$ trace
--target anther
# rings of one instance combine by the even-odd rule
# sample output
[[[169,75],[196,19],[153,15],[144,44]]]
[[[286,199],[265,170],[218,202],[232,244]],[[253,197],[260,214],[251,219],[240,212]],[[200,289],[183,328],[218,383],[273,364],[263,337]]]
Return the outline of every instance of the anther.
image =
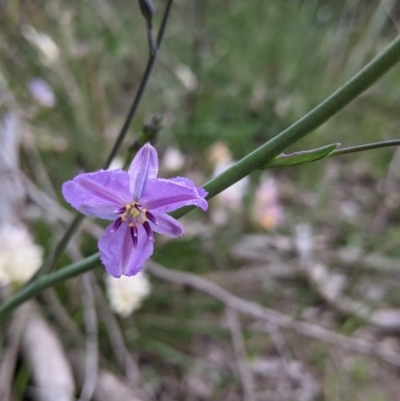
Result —
[[[118,230],[118,229],[121,225],[122,223],[122,219],[119,217],[120,218],[116,219],[111,229],[111,233],[113,233]]]
[[[138,244],[138,230],[135,224],[130,223],[129,225],[130,233],[132,240],[134,248],[136,249]]]
[[[126,207],[122,207],[120,208],[114,211],[116,212],[113,213],[117,214],[121,214],[126,213],[124,212],[128,209]]]
[[[140,204],[134,203],[134,207],[139,211],[141,211],[142,210],[142,206]]]
[[[154,241],[154,238],[152,230],[148,222],[147,221],[143,223],[143,226],[147,234],[148,238],[150,241]]]
[[[151,212],[147,211],[145,213],[147,219],[149,220],[156,225],[158,225],[158,222],[154,215]]]

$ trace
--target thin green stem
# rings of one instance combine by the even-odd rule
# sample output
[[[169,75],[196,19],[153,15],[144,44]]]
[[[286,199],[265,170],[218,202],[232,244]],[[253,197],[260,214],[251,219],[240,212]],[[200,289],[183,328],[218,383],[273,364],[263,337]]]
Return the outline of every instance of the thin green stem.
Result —
[[[381,148],[396,146],[400,146],[400,140],[387,140],[389,141],[385,141],[367,144],[344,148],[333,151],[328,157],[332,157],[344,155],[358,152],[376,149]]]
[[[338,112],[374,83],[397,63],[400,59],[400,35],[381,53],[376,57],[354,77],[318,106],[287,129],[248,155],[217,177],[205,184],[203,188],[208,191],[208,200],[283,152],[286,148],[295,143],[321,125]],[[91,264],[99,260],[99,254],[95,254],[77,263],[70,265],[59,271],[48,275],[33,282],[14,294],[0,306],[0,316],[16,307],[23,302],[33,297],[43,289],[65,279],[82,273],[90,269]],[[172,214],[176,219],[188,213],[193,208],[185,207]]]
[[[150,76],[153,69],[156,58],[164,36],[171,9],[173,4],[173,0],[169,0],[165,10],[162,22],[158,33],[156,42],[157,46],[150,53],[149,59],[142,79],[137,93],[132,104],[129,112],[123,126],[111,151],[103,167],[105,170],[109,167],[112,161],[119,151],[131,125],[133,119],[136,114],[146,88]]]
[[[44,289],[54,285],[67,279],[84,273],[92,269],[99,260],[100,254],[96,253],[76,263],[70,265],[52,274],[50,274],[35,281],[26,286],[7,301],[0,306],[0,317],[25,301],[35,296]],[[327,157],[334,157],[369,150],[400,145],[400,140],[389,140],[380,142],[373,143],[345,148],[333,152]]]
[[[147,65],[138,90],[136,94],[125,121],[112,148],[106,161],[102,167],[106,170],[110,165],[112,161],[119,151],[128,132],[133,119],[136,114],[146,88],[157,57],[158,50],[161,45],[165,32],[170,13],[174,0],[169,0],[165,9],[161,25],[157,37],[156,44],[157,44],[156,48],[151,51]],[[30,281],[34,281],[39,277],[51,270],[60,256],[64,251],[71,239],[86,217],[78,213],[69,226],[61,239],[56,245],[54,249],[48,254],[44,262],[36,274]]]
[[[49,253],[46,257],[42,265],[35,275],[34,275],[30,281],[31,282],[35,281],[38,277],[42,277],[46,272],[49,272],[54,265],[59,256],[61,255],[71,239],[79,227],[82,223],[86,216],[78,213],[70,224],[60,241],[56,245]]]
[[[218,176],[206,183],[203,187],[208,193],[208,199],[214,196],[259,168],[277,156],[290,146],[294,144],[327,121],[341,110],[359,95],[367,89],[400,61],[400,36],[398,36],[389,46],[369,63],[358,73],[329,97],[306,115],[288,128],[249,154]],[[173,217],[178,218],[189,212],[194,207],[185,207],[173,213]]]
[[[0,316],[2,316],[8,312],[12,311],[16,307],[22,303],[30,299],[46,288],[53,286],[66,280],[84,273],[94,268],[99,261],[99,252],[81,260],[53,273],[46,275],[27,285],[18,291],[4,303],[0,305]]]

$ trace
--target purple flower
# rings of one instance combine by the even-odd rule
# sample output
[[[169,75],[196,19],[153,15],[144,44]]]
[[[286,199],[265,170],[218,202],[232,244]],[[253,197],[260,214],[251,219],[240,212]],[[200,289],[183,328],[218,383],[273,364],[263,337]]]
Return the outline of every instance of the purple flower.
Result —
[[[189,179],[180,177],[172,179],[163,179],[157,178],[158,168],[158,157],[155,149],[148,143],[139,150],[127,172],[121,169],[110,171],[101,170],[97,172],[80,174],[72,180],[64,183],[62,189],[63,196],[70,204],[80,212],[86,215],[115,221],[106,228],[98,244],[102,261],[110,275],[118,278],[122,275],[133,276],[142,270],[144,262],[152,255],[154,237],[152,231],[172,237],[178,237],[183,235],[183,229],[180,223],[166,213],[187,205],[193,205],[199,207],[203,210],[207,210],[207,203],[205,199],[207,192],[201,188],[196,187]]]
[[[28,89],[33,98],[38,102],[41,106],[51,108],[55,106],[56,102],[56,98],[53,90],[49,84],[44,80],[40,78],[34,78],[29,81],[28,85]]]

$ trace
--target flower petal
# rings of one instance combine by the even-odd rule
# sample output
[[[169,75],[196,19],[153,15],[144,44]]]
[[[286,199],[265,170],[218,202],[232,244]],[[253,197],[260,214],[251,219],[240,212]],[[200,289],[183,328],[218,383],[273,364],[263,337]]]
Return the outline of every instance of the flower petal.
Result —
[[[182,225],[175,219],[170,216],[166,214],[157,215],[157,220],[158,224],[157,225],[150,222],[150,225],[153,231],[174,238],[183,236],[184,234]]]
[[[206,192],[202,187],[196,187],[193,182],[189,179],[185,177],[181,177],[179,176],[177,177],[169,179],[172,181],[181,182],[192,188],[196,189],[199,196],[203,198],[205,198],[208,194],[207,190]]]
[[[86,215],[113,220],[116,218],[115,211],[131,201],[131,197],[129,187],[129,176],[127,172],[122,170],[107,171],[101,170],[97,172],[80,174],[70,181],[64,183],[62,189],[63,197],[76,209]]]
[[[108,273],[112,276],[117,278],[122,275],[129,276],[134,276],[143,269],[144,262],[153,254],[153,242],[149,240],[147,235],[142,226],[139,227],[137,248],[134,250],[132,239],[130,235],[128,224],[124,223],[117,232],[111,233],[113,224],[109,225],[106,229],[103,235],[99,240],[98,245],[100,252],[100,258]]]
[[[142,205],[157,217],[160,213],[164,213],[172,211],[184,206],[191,205],[199,207],[203,210],[207,210],[207,201],[203,198],[206,194],[206,191],[202,190],[200,191],[190,180],[172,179],[174,180],[160,179],[152,179],[148,181],[145,193],[141,200]]]
[[[147,143],[139,150],[132,162],[130,166],[128,171],[130,178],[130,183],[131,193],[134,199],[134,200],[138,201],[142,196],[145,190],[146,186],[147,180],[152,178],[156,178],[158,171],[158,156],[156,151],[154,147]]]

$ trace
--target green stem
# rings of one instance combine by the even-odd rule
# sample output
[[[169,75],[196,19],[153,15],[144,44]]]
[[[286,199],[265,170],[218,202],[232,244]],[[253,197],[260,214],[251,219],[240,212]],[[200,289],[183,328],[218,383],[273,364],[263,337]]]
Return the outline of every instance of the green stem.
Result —
[[[350,147],[345,148],[336,150],[331,153],[328,157],[332,157],[344,155],[363,151],[376,149],[380,148],[396,146],[400,146],[400,140],[387,140],[389,141],[385,141],[367,144]]]
[[[143,76],[139,87],[125,121],[119,133],[116,141],[102,169],[107,169],[110,165],[112,161],[119,151],[131,125],[133,119],[137,112],[139,106],[142,99],[157,56],[158,50],[160,48],[165,32],[170,13],[174,0],[169,0],[164,12],[163,18],[157,37],[156,44],[157,44],[156,48],[150,51],[150,56]],[[42,265],[31,281],[32,282],[51,270],[55,263],[63,252],[75,233],[82,223],[85,218],[82,214],[77,214],[72,222],[69,226],[61,239],[56,245],[54,249],[50,251]]]
[[[389,46],[369,63],[356,75],[310,112],[285,130],[249,154],[218,176],[206,183],[203,187],[208,193],[208,200],[243,178],[277,156],[290,146],[294,144],[327,121],[373,84],[399,62],[400,58],[400,36],[398,36]],[[178,218],[189,212],[194,207],[185,207],[172,214],[174,218]]]
[[[84,273],[94,268],[99,261],[99,253],[97,253],[92,255],[53,273],[46,275],[27,285],[18,291],[5,302],[0,305],[0,316],[2,316],[24,302],[32,298],[46,288],[53,286],[66,280]]]
[[[137,93],[124,124],[112,149],[103,168],[107,169],[110,165],[112,161],[119,151],[131,125],[133,119],[136,113],[144,93],[158,53],[161,43],[163,39],[167,23],[173,3],[173,0],[169,0],[165,10],[163,18],[157,37],[156,44],[157,44],[156,48],[151,51],[148,63]]]
[[[338,149],[339,143],[326,145],[320,148],[300,151],[289,154],[281,154],[277,157],[263,165],[261,169],[266,169],[284,167],[289,167],[316,162],[324,159],[330,157],[345,155],[363,151],[400,145],[400,140],[389,140],[380,142],[365,144],[346,148]]]
[[[48,254],[45,259],[42,265],[37,272],[31,279],[30,282],[34,282],[40,277],[42,277],[45,273],[49,272],[54,265],[59,256],[61,255],[73,236],[84,220],[86,216],[78,213],[68,227],[66,231],[60,241],[56,245]]]
[[[235,183],[281,153],[289,146],[295,143],[321,125],[338,112],[374,83],[397,63],[400,59],[400,35],[381,53],[376,57],[355,76],[318,106],[287,129],[245,157],[221,174],[204,185],[204,189],[208,191],[208,200],[217,194]],[[40,278],[37,282],[32,282],[5,301],[0,307],[0,316],[16,307],[23,302],[33,297],[43,289],[65,279],[82,273],[91,269],[88,265],[99,259],[99,254],[95,254],[77,263],[68,266],[59,271]],[[187,207],[179,210],[172,214],[176,219],[182,216],[194,208]]]

